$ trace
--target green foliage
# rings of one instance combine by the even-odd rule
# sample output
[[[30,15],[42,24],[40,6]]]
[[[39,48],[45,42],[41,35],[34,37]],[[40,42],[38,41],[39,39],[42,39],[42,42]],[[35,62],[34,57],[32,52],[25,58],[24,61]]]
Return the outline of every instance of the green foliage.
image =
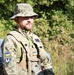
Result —
[[[1,9],[0,14],[0,38],[4,38],[8,32],[14,28],[15,24],[11,19],[10,21],[10,18],[13,14],[13,10],[16,4],[18,3],[25,2],[30,4],[34,7],[34,11],[39,15],[37,19],[35,19],[34,27],[33,28],[33,32],[37,34],[41,39],[43,43],[46,50],[47,51],[51,54],[52,59],[53,63],[53,67],[55,74],[56,75],[73,75],[74,73],[74,58],[72,58],[72,56],[74,53],[74,0],[0,0],[0,11]]]

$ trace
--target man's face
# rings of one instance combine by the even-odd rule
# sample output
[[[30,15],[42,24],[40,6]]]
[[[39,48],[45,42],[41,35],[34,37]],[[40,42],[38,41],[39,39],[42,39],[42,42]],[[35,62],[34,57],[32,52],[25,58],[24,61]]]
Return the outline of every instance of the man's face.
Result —
[[[33,25],[33,21],[34,21],[33,17],[18,17],[18,23],[22,29],[31,30]]]

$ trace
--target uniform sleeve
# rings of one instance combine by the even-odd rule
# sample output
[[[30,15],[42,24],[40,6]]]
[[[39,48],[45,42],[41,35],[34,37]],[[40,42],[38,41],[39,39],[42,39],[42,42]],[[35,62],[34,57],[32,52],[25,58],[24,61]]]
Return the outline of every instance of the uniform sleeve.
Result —
[[[13,42],[13,40],[12,40],[10,35],[9,35],[5,38],[2,48],[3,46],[3,62],[4,68],[7,74],[8,75],[18,75],[18,70],[17,72],[18,68],[16,61],[16,46]],[[5,75],[6,75],[6,74],[5,73]]]

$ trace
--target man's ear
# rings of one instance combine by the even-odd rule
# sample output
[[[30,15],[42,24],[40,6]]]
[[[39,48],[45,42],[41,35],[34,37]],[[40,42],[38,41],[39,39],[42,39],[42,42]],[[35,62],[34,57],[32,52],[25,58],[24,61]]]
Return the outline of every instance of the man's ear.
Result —
[[[18,17],[14,18],[14,20],[17,24],[18,22]]]

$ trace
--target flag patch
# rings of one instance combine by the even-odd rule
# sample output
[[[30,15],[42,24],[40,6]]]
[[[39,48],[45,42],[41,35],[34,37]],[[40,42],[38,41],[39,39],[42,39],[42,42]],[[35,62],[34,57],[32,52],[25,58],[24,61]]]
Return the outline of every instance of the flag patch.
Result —
[[[37,53],[37,52],[33,52],[33,56],[38,54]]]
[[[10,57],[11,53],[8,51],[6,52],[5,53],[5,57]]]

